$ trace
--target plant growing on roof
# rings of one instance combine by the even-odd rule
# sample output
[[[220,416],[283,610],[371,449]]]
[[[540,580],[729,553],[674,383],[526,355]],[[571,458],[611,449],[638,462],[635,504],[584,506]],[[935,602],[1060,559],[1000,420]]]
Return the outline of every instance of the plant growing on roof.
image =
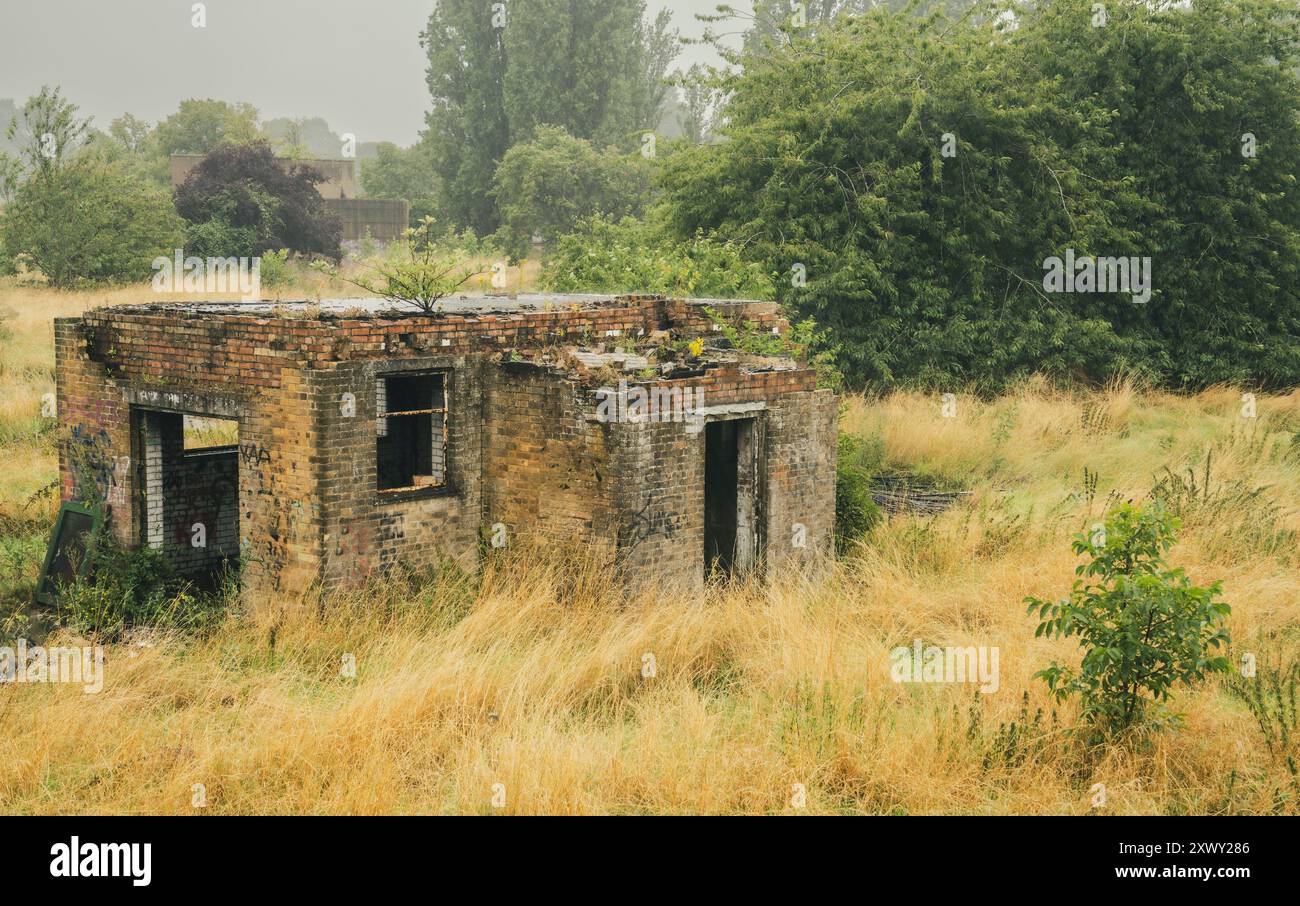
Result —
[[[427,313],[436,312],[439,301],[452,293],[472,277],[482,272],[463,266],[459,256],[442,248],[434,236],[434,218],[426,216],[415,227],[406,229],[407,254],[397,259],[379,261],[368,265],[369,271],[355,276],[347,276],[334,267],[318,262],[315,266],[329,274],[361,288],[379,297],[412,305]]]
[[[839,347],[831,344],[829,330],[818,331],[815,320],[808,318],[792,323],[785,333],[773,334],[762,331],[753,322],[745,321],[739,328],[713,308],[705,306],[704,310],[733,348],[752,354],[770,356],[789,356],[810,367],[817,373],[817,386],[838,391],[842,388],[843,379],[834,361]]]

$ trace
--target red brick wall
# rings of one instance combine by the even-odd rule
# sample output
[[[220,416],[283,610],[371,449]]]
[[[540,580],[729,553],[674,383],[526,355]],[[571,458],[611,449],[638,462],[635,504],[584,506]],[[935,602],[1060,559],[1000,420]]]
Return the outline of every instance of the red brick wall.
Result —
[[[683,336],[711,333],[712,323],[700,306],[652,297],[620,297],[620,302],[597,308],[561,308],[511,313],[431,316],[294,318],[177,308],[123,307],[91,311],[83,317],[91,356],[128,374],[185,385],[221,382],[248,388],[277,388],[281,370],[288,365],[316,367],[335,361],[435,354],[456,354],[561,343],[619,341],[671,326]],[[716,310],[764,329],[785,327],[774,303],[718,303]]]
[[[479,526],[482,520],[481,489],[482,359],[451,355],[426,356],[340,362],[307,373],[311,383],[311,403],[321,430],[319,448],[311,454],[320,471],[318,504],[323,515],[323,577],[330,587],[361,577],[377,575],[398,562],[415,569],[432,566],[449,557],[468,570],[476,565]],[[387,373],[426,371],[445,371],[448,413],[447,487],[406,494],[379,492],[377,483],[376,378]],[[350,394],[356,410],[345,408],[344,394]]]
[[[143,408],[237,419],[239,427],[239,527],[241,564],[249,588],[272,590],[301,587],[315,579],[320,566],[321,520],[316,491],[319,437],[302,370],[282,365],[252,370],[246,381],[192,366],[194,334],[178,329],[174,336],[161,324],[150,323],[138,332],[125,323],[109,345],[96,348],[95,333],[84,330],[81,318],[55,320],[58,417],[60,425],[60,467],[63,499],[104,500],[113,533],[123,544],[138,544],[143,532],[139,511],[143,493],[139,443],[132,437],[132,403]]]

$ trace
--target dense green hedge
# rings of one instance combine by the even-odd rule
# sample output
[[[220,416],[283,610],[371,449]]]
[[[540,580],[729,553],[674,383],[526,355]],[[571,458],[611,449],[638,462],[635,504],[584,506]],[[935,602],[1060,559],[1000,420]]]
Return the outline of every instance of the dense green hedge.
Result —
[[[1102,25],[1090,0],[1056,0],[1052,4],[1016,5],[1018,28],[999,26],[994,7],[980,5],[960,23],[880,10],[820,28],[815,41],[795,32],[787,47],[744,56],[743,70],[724,86],[732,93],[723,141],[666,159],[664,214],[678,238],[710,235],[737,242],[744,259],[774,276],[778,298],[832,332],[849,382],[877,388],[903,381],[941,387],[972,385],[993,389],[1034,370],[1102,380],[1119,372],[1138,373],[1170,386],[1198,386],[1225,380],[1283,387],[1300,383],[1300,92],[1296,10],[1270,0],[1198,0],[1191,9],[1154,10],[1146,3],[1110,2]],[[1066,293],[1044,291],[1045,261],[1068,254],[1150,258],[1153,290],[1145,304],[1122,292]]]

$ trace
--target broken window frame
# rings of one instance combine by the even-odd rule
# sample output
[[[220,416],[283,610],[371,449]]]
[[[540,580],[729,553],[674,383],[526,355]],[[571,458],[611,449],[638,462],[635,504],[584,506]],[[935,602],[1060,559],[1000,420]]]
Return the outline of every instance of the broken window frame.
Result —
[[[376,375],[376,416],[375,423],[376,489],[381,498],[403,497],[415,494],[433,494],[446,492],[450,488],[449,463],[449,406],[450,372],[446,370],[391,371]],[[428,452],[431,470],[440,463],[440,471],[431,471],[431,477],[439,477],[438,482],[427,484],[404,484],[384,487],[380,445],[390,434],[390,420],[397,418],[428,418],[430,447]],[[395,379],[408,380],[424,378],[434,381],[429,395],[432,402],[437,402],[441,390],[441,406],[434,405],[428,408],[393,411],[386,410],[389,396],[388,381]],[[440,430],[433,420],[440,414]]]

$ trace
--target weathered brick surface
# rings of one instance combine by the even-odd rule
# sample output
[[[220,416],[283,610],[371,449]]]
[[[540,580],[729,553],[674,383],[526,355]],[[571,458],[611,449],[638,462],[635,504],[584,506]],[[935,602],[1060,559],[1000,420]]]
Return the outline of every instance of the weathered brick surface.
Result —
[[[609,489],[615,478],[608,460],[608,427],[586,418],[595,411],[586,405],[585,396],[574,381],[542,366],[507,363],[491,370],[485,385],[483,431],[484,523],[505,525],[510,537],[524,531],[557,539],[593,540],[611,538],[616,521]]]
[[[443,557],[451,557],[467,568],[474,564],[481,513],[481,482],[482,360],[444,354],[343,362],[307,372],[312,385],[312,406],[321,431],[321,444],[310,454],[319,475],[317,498],[323,517],[324,580],[335,586],[353,578],[381,574],[386,567],[399,561],[416,568],[435,564]],[[376,443],[376,378],[382,374],[427,371],[445,372],[448,406],[447,488],[414,493],[384,492],[377,490]]]
[[[765,515],[767,543],[765,557],[769,568],[782,568],[789,560],[802,561],[816,553],[828,551],[833,544],[838,400],[828,390],[792,393],[775,400],[767,420],[767,507]],[[804,546],[796,547],[793,540],[800,534],[804,536]],[[796,532],[796,526],[803,526],[804,532]]]
[[[149,543],[145,412],[182,413],[232,418],[239,424],[238,454],[189,462],[163,478],[162,537],[176,540],[201,509],[219,525],[208,536],[222,553],[232,544],[229,518],[205,502],[204,492],[238,471],[237,537],[243,576],[250,589],[299,589],[319,580],[332,587],[382,572],[395,563],[424,567],[448,556],[468,568],[476,564],[480,535],[501,522],[512,539],[522,534],[605,543],[630,580],[697,585],[703,577],[705,432],[688,421],[600,422],[595,384],[579,375],[527,360],[543,347],[623,345],[661,330],[680,338],[718,333],[704,306],[652,296],[624,296],[603,304],[514,312],[409,316],[295,317],[206,307],[105,309],[56,322],[63,497],[104,500],[114,531],[123,543]],[[706,417],[751,419],[754,463],[752,530],[769,564],[828,546],[833,526],[835,398],[816,389],[813,372],[791,366],[754,368],[732,361],[709,366],[693,376],[644,382],[653,388],[701,391]],[[396,492],[378,491],[376,459],[376,380],[402,371],[445,374],[449,426],[445,486]],[[765,330],[786,330],[775,304],[709,303],[713,313]],[[791,548],[792,524],[805,525],[808,548]]]

